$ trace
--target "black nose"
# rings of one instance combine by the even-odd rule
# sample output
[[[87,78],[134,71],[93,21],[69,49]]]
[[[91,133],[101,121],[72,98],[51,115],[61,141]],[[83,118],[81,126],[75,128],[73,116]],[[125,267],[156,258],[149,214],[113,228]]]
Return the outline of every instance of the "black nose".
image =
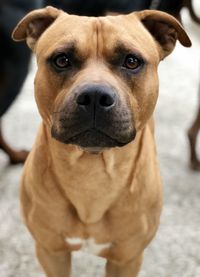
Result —
[[[108,86],[95,85],[89,85],[91,86],[86,86],[80,90],[80,91],[76,99],[76,103],[80,106],[78,107],[83,107],[88,110],[93,109],[91,110],[96,110],[100,109],[103,110],[107,110],[114,106],[115,102],[116,95],[112,88]]]

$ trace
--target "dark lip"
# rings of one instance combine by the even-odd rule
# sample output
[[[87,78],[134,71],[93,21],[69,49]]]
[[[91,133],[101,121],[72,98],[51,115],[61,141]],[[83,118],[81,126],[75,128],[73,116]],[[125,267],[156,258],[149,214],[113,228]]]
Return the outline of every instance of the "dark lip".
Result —
[[[69,138],[67,141],[69,140],[73,140],[81,136],[82,135],[83,135],[87,132],[97,132],[95,133],[100,134],[102,135],[106,138],[107,138],[120,146],[124,146],[123,145],[127,143],[125,141],[125,143],[118,140],[112,137],[100,130],[94,127],[89,129],[88,129],[77,134]]]
[[[93,127],[94,128],[88,128],[88,129],[83,131],[83,129],[81,132],[77,133],[69,138],[65,139],[66,138],[60,138],[59,136],[52,132],[52,137],[53,137],[59,141],[60,141],[66,144],[75,144],[80,146],[81,147],[117,147],[115,146],[121,147],[129,143],[134,140],[136,133],[133,134],[130,138],[125,141],[121,141],[117,139],[112,137],[104,132],[98,129]],[[84,135],[89,135],[91,132],[91,135],[93,131],[96,136],[101,135],[106,140],[102,141],[102,145],[100,144],[95,144],[90,145],[89,143],[87,144],[88,141],[83,139],[82,141],[80,137],[84,137]]]

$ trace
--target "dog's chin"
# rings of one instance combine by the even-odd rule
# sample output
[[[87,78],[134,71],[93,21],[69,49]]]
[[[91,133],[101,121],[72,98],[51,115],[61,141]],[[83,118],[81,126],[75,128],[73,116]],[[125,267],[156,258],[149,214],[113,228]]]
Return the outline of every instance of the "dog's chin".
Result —
[[[112,137],[108,135],[103,132],[96,129],[91,129],[84,131],[71,137],[66,137],[64,133],[63,135],[57,133],[52,130],[52,137],[61,142],[67,144],[71,144],[75,145],[79,147],[83,150],[94,154],[97,154],[101,152],[106,149],[116,147],[121,147],[131,142],[135,137],[135,132],[134,132],[127,137],[125,138],[117,139]]]
[[[102,152],[107,148],[103,147],[82,147],[78,146],[84,151],[92,154],[98,154]]]

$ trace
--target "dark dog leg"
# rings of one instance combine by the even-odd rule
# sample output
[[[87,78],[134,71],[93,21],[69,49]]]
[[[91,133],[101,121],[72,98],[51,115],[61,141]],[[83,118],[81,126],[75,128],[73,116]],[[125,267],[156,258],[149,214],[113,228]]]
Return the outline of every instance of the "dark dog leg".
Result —
[[[192,2],[192,0],[185,0],[184,3],[184,7],[185,5],[188,9],[190,13],[191,18],[197,23],[200,24],[200,16],[198,17],[194,10]]]
[[[200,170],[200,159],[199,161],[197,156],[196,149],[196,144],[198,133],[200,129],[200,108],[199,106],[197,115],[192,125],[188,131],[188,135],[190,146],[190,156],[191,168],[195,170]]]
[[[15,164],[22,163],[26,160],[27,157],[29,152],[28,151],[20,150],[22,151],[17,151],[13,149],[7,144],[2,135],[2,131],[1,120],[0,122],[0,149],[1,149],[9,156],[10,162],[11,164]]]

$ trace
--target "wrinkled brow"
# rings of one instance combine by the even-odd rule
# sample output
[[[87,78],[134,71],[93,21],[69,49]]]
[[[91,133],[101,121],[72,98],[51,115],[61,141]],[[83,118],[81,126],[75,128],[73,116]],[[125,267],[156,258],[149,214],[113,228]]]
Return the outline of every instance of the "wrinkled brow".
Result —
[[[47,58],[47,60],[51,60],[52,57],[59,54],[64,53],[70,57],[78,61],[83,62],[86,58],[86,52],[81,51],[81,49],[76,46],[78,46],[78,42],[75,40],[71,41],[64,42],[57,46]]]
[[[113,64],[117,63],[122,59],[129,54],[133,54],[134,55],[138,58],[146,62],[146,59],[134,45],[127,44],[122,42],[116,42],[114,47],[113,50],[109,50],[109,51],[106,56],[107,60],[111,62]],[[112,51],[112,56],[110,52],[110,51]]]
[[[74,54],[76,51],[76,42],[74,41],[70,41],[72,42],[61,43],[63,44],[58,45],[48,57],[48,58],[46,59],[51,58],[52,55],[63,53],[68,54]]]

